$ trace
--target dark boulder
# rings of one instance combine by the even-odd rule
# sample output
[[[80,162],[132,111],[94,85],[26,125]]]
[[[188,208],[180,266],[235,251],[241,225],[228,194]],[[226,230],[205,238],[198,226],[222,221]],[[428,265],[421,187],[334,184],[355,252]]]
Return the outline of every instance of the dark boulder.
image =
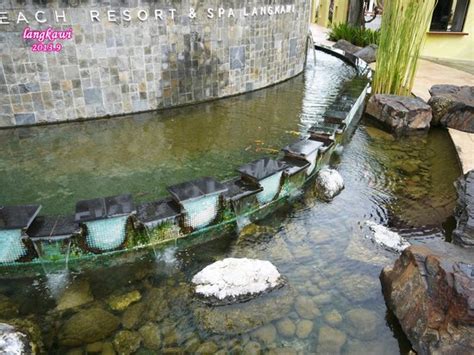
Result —
[[[474,133],[474,86],[435,85],[429,90],[431,97],[428,103],[432,108],[433,112],[433,124],[440,125],[451,128],[457,129],[462,131]]]
[[[343,50],[344,51],[348,53],[353,54],[358,51],[362,49],[361,47],[354,45],[351,43],[345,40],[341,39],[342,40],[338,40],[333,46],[334,48]]]
[[[432,250],[424,246],[412,246],[406,249],[392,267],[385,267],[381,274],[382,287],[387,304],[398,319],[403,330],[418,354],[465,354],[474,353],[474,304],[473,299],[474,277],[473,254],[466,250],[445,242],[441,242],[438,246]]]
[[[431,107],[422,100],[418,98],[384,94],[376,94],[371,97],[366,108],[366,113],[373,117],[393,131],[399,133],[416,130],[425,130],[429,129],[432,116]]]
[[[375,44],[371,44],[359,50],[354,53],[353,54],[363,60],[367,63],[372,63],[376,61],[376,57],[378,46]]]
[[[474,170],[471,170],[464,176],[459,179],[456,183],[456,187],[458,195],[458,201],[455,215],[457,222],[457,226],[453,233],[453,242],[464,247],[474,247]]]

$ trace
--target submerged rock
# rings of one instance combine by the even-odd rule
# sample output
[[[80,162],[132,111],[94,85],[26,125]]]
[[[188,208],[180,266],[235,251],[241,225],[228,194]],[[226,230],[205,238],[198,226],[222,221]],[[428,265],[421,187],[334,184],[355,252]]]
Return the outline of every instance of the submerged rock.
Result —
[[[268,256],[270,260],[280,263],[284,263],[291,262],[294,258],[294,257],[288,245],[281,236],[277,234],[266,244],[266,248],[265,252]]]
[[[317,353],[322,354],[339,354],[346,341],[347,337],[344,333],[339,330],[326,326],[322,326],[319,331],[319,336],[318,340]]]
[[[135,290],[125,294],[119,295],[115,295],[110,297],[107,302],[111,309],[117,311],[122,311],[126,309],[133,303],[137,302],[141,299],[141,295],[139,291]]]
[[[383,251],[379,248],[374,248],[373,243],[369,240],[358,235],[353,235],[344,253],[345,256],[350,259],[369,264],[380,266],[384,266],[392,262],[395,257],[394,254],[387,251]]]
[[[94,299],[92,295],[89,282],[86,280],[78,280],[73,283],[68,287],[64,291],[58,301],[56,309],[60,311],[76,307],[92,302]]]
[[[365,236],[370,239],[375,243],[389,250],[394,252],[401,253],[405,249],[410,246],[409,242],[398,234],[389,230],[387,227],[383,226],[371,221],[366,221],[365,223],[371,231],[370,235]]]
[[[316,179],[317,188],[319,189],[319,194],[324,200],[329,201],[333,199],[337,195],[341,192],[344,187],[343,177],[337,171],[333,169],[324,168],[320,170]]]
[[[333,48],[340,49],[348,53],[353,54],[358,51],[362,49],[363,48],[355,45],[354,45],[348,41],[343,39],[339,39],[333,46]]]
[[[290,319],[289,318],[285,318],[280,320],[276,323],[276,327],[277,329],[279,334],[284,337],[291,337],[295,335],[296,330],[296,326],[294,322]]]
[[[18,305],[14,303],[11,299],[6,296],[0,294],[0,319],[7,319],[12,318],[18,315],[19,311],[19,309]]]
[[[204,305],[195,309],[194,314],[197,324],[202,331],[229,335],[248,332],[271,322],[284,316],[290,312],[294,302],[294,291],[289,287],[285,287],[244,303],[231,304],[217,307]]]
[[[214,354],[217,352],[218,348],[218,346],[213,342],[211,340],[200,345],[196,352],[196,353],[201,354]]]
[[[341,279],[337,285],[337,287],[342,293],[346,298],[352,302],[362,303],[375,298],[379,295],[380,291],[380,285],[379,281],[375,278],[368,275],[359,274],[355,273],[350,274],[345,276]]]
[[[100,354],[105,355],[116,355],[113,344],[111,342],[107,342],[103,344],[102,353]]]
[[[335,309],[333,309],[333,310],[326,314],[324,318],[326,323],[330,325],[331,326],[337,326],[342,323],[343,319],[339,312]]]
[[[193,277],[192,281],[196,286],[196,293],[207,298],[215,298],[221,301],[226,300],[230,303],[238,300],[243,297],[255,296],[283,285],[283,279],[275,266],[271,262],[256,259],[238,258],[229,258],[216,262],[206,267]]]
[[[71,347],[85,344],[92,343],[105,338],[114,332],[118,327],[120,323],[119,319],[110,313],[100,308],[91,308],[75,314],[65,322],[59,333],[59,343],[62,345]]]
[[[442,242],[447,245],[442,252],[435,252],[423,246],[412,246],[406,249],[392,267],[385,267],[380,275],[384,294],[388,306],[397,317],[403,330],[418,354],[444,353],[461,354],[474,353],[474,323],[473,300],[474,276],[473,255],[458,247]],[[462,255],[464,260],[457,259]]]
[[[146,324],[139,329],[139,332],[143,340],[143,343],[145,347],[151,350],[159,350],[161,346],[161,338],[160,331],[159,327],[155,324],[151,322]]]
[[[33,350],[31,346],[27,335],[19,331],[14,327],[8,324],[0,323],[0,354],[10,354],[14,355],[29,354],[33,353]]]
[[[265,353],[269,355],[297,355],[301,353],[301,351],[298,351],[294,348],[290,346],[283,346],[281,345],[275,348],[269,348]]]
[[[377,330],[382,323],[375,312],[362,308],[357,308],[346,312],[345,317],[347,321],[347,325],[348,331],[352,336],[362,340],[371,340],[375,338],[377,334]]]
[[[344,349],[346,354],[360,354],[383,355],[400,355],[400,351],[398,349],[387,347],[383,339],[379,339],[370,341],[363,341],[356,339],[349,339],[346,344]],[[409,351],[406,355],[415,355],[414,351]]]
[[[361,59],[367,63],[372,63],[376,61],[376,58],[378,46],[375,44],[371,44],[367,46],[353,53],[353,54]]]
[[[296,332],[296,336],[301,339],[303,339],[307,338],[312,331],[313,329],[313,322],[308,320],[302,320],[297,323]]]
[[[242,353],[251,355],[256,354],[261,354],[261,346],[258,342],[254,341],[249,341],[245,346]]]
[[[115,335],[113,343],[115,350],[120,354],[127,355],[132,354],[136,352],[140,346],[142,339],[138,332],[126,330],[122,330]]]
[[[275,326],[272,324],[267,324],[255,330],[252,334],[253,338],[254,337],[267,346],[271,344],[276,340],[277,332]]]
[[[432,108],[433,114],[433,123],[456,129],[463,131],[474,133],[474,86],[435,85],[429,90],[431,97],[428,103]]]
[[[146,310],[147,306],[144,302],[140,302],[132,305],[126,309],[122,316],[122,324],[124,328],[129,329],[135,328],[138,325],[144,320],[143,316]]]
[[[295,309],[298,314],[301,318],[309,319],[313,319],[320,315],[321,313],[320,311],[315,304],[313,300],[313,299],[308,296],[298,296],[295,303]]]
[[[456,183],[456,187],[458,195],[458,198],[455,216],[457,221],[457,226],[453,233],[453,242],[464,247],[474,247],[474,170],[470,170],[465,176],[460,178]]]
[[[93,354],[102,353],[102,351],[104,347],[104,343],[100,342],[96,342],[94,343],[88,344],[85,349],[87,354]]]
[[[393,131],[397,133],[401,133],[413,130],[428,130],[432,119],[432,112],[431,107],[422,100],[418,98],[384,94],[375,94],[369,100],[366,109],[367,114],[371,116],[388,127]]]

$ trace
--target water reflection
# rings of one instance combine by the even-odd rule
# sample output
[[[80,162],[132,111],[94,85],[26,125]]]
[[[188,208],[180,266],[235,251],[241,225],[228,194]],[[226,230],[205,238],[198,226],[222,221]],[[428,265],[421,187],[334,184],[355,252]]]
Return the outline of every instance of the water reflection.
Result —
[[[167,195],[166,186],[203,176],[213,176],[220,179],[231,177],[238,166],[274,152],[297,138],[299,131],[319,117],[340,89],[340,84],[355,75],[355,70],[336,58],[318,52],[318,66],[314,68],[310,66],[305,74],[270,88],[243,95],[199,105],[127,117],[43,127],[0,130],[0,179],[2,203],[8,204],[39,203],[43,205],[42,213],[59,214],[73,213],[75,201],[130,192],[134,195],[135,200],[144,201]]]

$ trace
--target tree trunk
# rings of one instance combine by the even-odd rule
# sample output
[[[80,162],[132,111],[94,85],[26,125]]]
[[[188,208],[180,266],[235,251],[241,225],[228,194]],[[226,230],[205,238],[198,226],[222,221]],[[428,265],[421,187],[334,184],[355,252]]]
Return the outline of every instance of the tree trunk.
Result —
[[[350,0],[349,4],[348,23],[354,26],[359,27],[363,27],[364,25],[364,0]]]

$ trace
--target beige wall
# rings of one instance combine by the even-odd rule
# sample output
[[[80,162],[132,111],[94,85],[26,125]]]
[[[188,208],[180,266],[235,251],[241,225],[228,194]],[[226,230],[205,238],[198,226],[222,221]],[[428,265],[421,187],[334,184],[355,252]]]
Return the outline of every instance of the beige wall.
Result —
[[[312,3],[313,4],[311,21],[321,26],[326,27],[330,27],[331,23],[329,21],[329,12],[330,0],[313,0]],[[343,23],[347,21],[347,15],[349,0],[335,0],[334,5],[333,24]]]
[[[425,43],[421,55],[424,57],[452,60],[474,61],[474,2],[471,1],[466,18],[463,31],[467,35],[445,33],[427,33]]]
[[[421,55],[422,57],[449,60],[474,61],[474,1],[472,1],[469,6],[468,12],[463,30],[463,34],[441,33],[427,33],[425,43]],[[330,0],[312,0],[313,6],[311,21],[323,27],[331,27],[328,18]],[[335,0],[335,9],[333,23],[340,23],[347,21],[347,15],[349,0]]]

